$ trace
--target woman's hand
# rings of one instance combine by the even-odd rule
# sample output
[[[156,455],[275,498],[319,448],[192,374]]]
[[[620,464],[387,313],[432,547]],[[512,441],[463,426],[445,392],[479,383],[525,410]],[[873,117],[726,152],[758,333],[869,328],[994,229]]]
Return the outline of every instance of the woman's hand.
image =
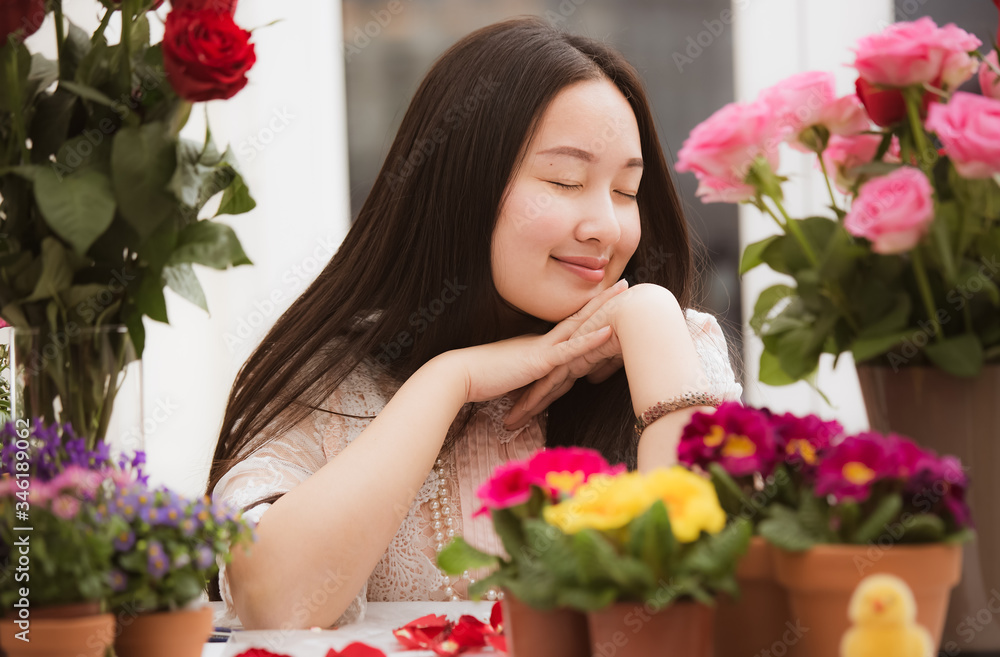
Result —
[[[569,363],[589,362],[588,371],[621,350],[616,344],[608,348],[604,346],[614,334],[608,321],[588,323],[586,331],[580,331],[581,326],[611,300],[627,289],[625,281],[601,292],[576,313],[565,319],[544,335],[526,335],[487,344],[451,351],[441,355],[457,360],[466,378],[467,402],[486,401],[530,385]]]
[[[577,379],[585,377],[592,385],[603,382],[623,366],[622,350],[617,333],[613,332],[611,338],[592,351],[581,355],[568,363],[555,368],[544,377],[532,383],[520,396],[505,420],[506,427],[511,430],[522,426],[544,410],[553,402],[571,389]],[[602,326],[610,326],[614,329],[615,318],[620,311],[644,296],[648,299],[647,288],[652,284],[641,284],[628,289],[624,280],[604,292],[617,290],[614,295],[602,300],[600,294],[578,312],[563,321],[573,328],[571,339],[591,332]],[[656,293],[663,293],[663,288],[659,288]]]

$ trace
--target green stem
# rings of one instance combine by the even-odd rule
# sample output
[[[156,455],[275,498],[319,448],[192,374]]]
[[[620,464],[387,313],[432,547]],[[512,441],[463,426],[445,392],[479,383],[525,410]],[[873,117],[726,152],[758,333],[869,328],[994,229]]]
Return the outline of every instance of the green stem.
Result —
[[[55,0],[53,4],[53,15],[56,32],[56,52],[60,67],[60,76],[63,59],[63,47],[65,39],[63,13],[62,14],[61,0]]]
[[[121,32],[121,46],[123,55],[122,59],[123,63],[122,72],[125,93],[130,95],[132,87],[131,57],[130,42],[133,14],[133,2],[130,0],[122,0],[121,5],[121,19],[122,23]]]
[[[934,305],[933,297],[922,254],[918,245],[912,252],[914,271],[921,294],[922,299],[935,333],[935,337],[939,342],[943,340],[943,334]]]
[[[102,38],[113,13],[113,9],[110,8],[106,10],[100,24],[91,39],[91,43],[95,44]]]
[[[18,59],[20,52],[16,44],[11,44],[12,52],[8,64],[8,81],[11,94],[10,105],[12,109],[14,133],[20,155],[19,165],[27,164],[30,160],[30,153],[27,147],[27,138],[23,118],[23,106],[22,91]]]
[[[915,145],[918,151],[917,156],[918,167],[929,175],[934,159],[934,152],[930,150],[919,112],[919,106],[922,96],[921,90],[916,88],[916,99],[914,89],[908,89],[905,94],[905,103],[909,122]]]
[[[840,210],[836,200],[830,180],[829,174],[821,153],[819,153],[818,156],[825,183],[830,197],[833,209],[837,212],[839,217]]]
[[[819,260],[812,247],[801,231],[801,228],[790,218],[779,199],[772,197],[772,199],[784,219],[787,229],[800,244],[810,262],[814,266],[818,266]]]

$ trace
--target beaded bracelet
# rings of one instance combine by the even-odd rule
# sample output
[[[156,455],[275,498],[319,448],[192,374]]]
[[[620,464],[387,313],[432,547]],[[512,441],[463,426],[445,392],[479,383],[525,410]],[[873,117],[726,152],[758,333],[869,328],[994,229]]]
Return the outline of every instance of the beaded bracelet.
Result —
[[[694,406],[708,406],[717,407],[721,405],[722,401],[718,396],[703,392],[687,392],[664,401],[656,402],[639,416],[635,425],[635,432],[637,439],[649,424],[671,412]]]

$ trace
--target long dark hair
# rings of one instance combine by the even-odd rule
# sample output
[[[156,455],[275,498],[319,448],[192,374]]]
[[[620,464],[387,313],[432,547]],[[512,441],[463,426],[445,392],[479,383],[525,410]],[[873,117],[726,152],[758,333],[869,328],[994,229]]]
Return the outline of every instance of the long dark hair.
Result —
[[[634,68],[613,48],[594,40],[560,32],[538,18],[517,18],[482,28],[457,42],[435,63],[415,94],[384,163],[357,218],[336,254],[305,292],[281,316],[238,373],[229,398],[206,489],[210,495],[223,475],[237,462],[316,411],[362,360],[380,364],[380,372],[400,383],[430,359],[446,351],[497,341],[504,306],[491,278],[491,238],[506,189],[543,111],[561,89],[576,82],[607,77],[630,103],[638,125],[644,169],[638,196],[642,238],[623,275],[633,282],[651,282],[670,289],[685,309],[691,301],[692,258],[688,232],[659,142],[644,88]],[[634,418],[625,374],[623,370],[597,386],[582,380],[549,407],[546,444],[591,446],[602,451],[610,460],[635,465]],[[442,312],[445,321],[434,321],[434,306],[449,283],[460,291]],[[396,337],[405,331],[415,338],[405,347]]]

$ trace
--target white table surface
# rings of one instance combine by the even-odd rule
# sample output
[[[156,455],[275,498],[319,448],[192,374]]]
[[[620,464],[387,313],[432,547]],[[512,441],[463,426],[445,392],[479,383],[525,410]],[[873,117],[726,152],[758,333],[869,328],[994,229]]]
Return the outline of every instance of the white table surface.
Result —
[[[365,617],[362,621],[333,630],[280,630],[234,631],[228,643],[206,643],[201,657],[232,657],[252,647],[263,648],[272,652],[297,657],[324,657],[330,648],[340,650],[352,642],[359,641],[380,649],[388,656],[397,655],[411,657],[434,657],[433,651],[404,650],[391,631],[427,614],[442,614],[455,621],[463,614],[470,614],[488,623],[493,602],[369,602]],[[468,651],[465,655],[496,654],[490,647],[477,651]]]

